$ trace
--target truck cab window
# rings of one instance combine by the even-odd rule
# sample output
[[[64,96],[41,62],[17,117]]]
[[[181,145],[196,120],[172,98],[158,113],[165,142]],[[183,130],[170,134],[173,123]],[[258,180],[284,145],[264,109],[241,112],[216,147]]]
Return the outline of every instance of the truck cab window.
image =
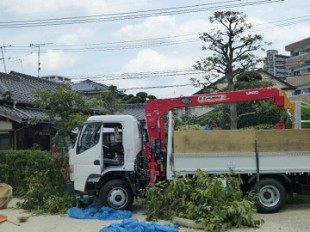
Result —
[[[103,143],[103,148],[104,162],[105,166],[119,166],[123,165],[124,161],[124,157],[123,136],[123,128],[121,124],[119,123],[110,123],[112,124],[106,123],[108,124],[104,124],[103,131],[103,137],[102,135]]]
[[[77,152],[78,154],[83,152],[86,150],[87,150],[95,145],[99,142],[100,136],[100,132],[101,124],[99,123],[92,123],[88,124],[85,124],[82,129],[82,133],[79,139],[78,145],[77,148]]]

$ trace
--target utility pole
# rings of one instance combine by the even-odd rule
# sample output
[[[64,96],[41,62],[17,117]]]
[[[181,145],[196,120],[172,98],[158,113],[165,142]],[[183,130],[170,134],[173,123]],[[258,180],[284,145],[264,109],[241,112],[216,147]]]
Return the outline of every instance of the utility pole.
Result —
[[[31,42],[30,47],[37,47],[38,49],[38,79],[40,76],[40,71],[41,69],[40,64],[41,66],[40,60],[41,46],[44,46],[52,44],[53,43],[49,43],[33,44]]]
[[[0,46],[1,50],[2,57],[4,68],[5,73],[7,73],[5,61],[4,52],[6,47],[10,47],[12,45],[5,45],[3,41],[3,46]]]

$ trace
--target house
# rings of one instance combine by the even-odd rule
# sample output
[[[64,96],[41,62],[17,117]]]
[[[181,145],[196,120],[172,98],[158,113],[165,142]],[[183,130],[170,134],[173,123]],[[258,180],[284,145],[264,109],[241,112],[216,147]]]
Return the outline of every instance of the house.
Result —
[[[42,110],[35,107],[34,103],[37,99],[35,93],[39,90],[51,90],[64,83],[55,82],[55,78],[51,81],[46,78],[39,78],[12,71],[8,74],[4,73],[0,73],[0,150],[15,149],[26,149],[30,148],[36,143],[46,150],[50,149],[51,132],[52,128],[48,120],[47,116]],[[72,85],[72,91],[80,91],[91,95],[109,92],[110,90],[108,86],[89,80],[85,80],[85,81]],[[132,105],[126,104],[121,105],[122,111],[117,114],[127,114],[135,116],[140,122],[145,123],[145,115],[144,113],[146,104],[141,103]],[[36,121],[40,123],[32,123]]]
[[[43,79],[19,73],[13,71],[8,74],[4,73],[0,73],[0,150],[11,149],[26,149],[31,148],[34,144],[38,144],[44,149],[50,149],[50,125],[45,114],[39,109],[34,106],[34,101],[38,100],[35,94],[37,90],[43,90],[54,89],[60,84]],[[36,121],[41,121],[38,123],[32,123]]]
[[[92,81],[93,80],[86,79],[86,80],[76,83],[74,83],[71,87],[72,90],[75,91],[83,92],[87,94],[100,94],[110,92],[110,90],[109,86],[105,85],[104,84]]]
[[[62,76],[56,75],[52,75],[48,76],[42,76],[41,78],[52,81],[58,83],[66,84],[68,85],[72,85],[72,82],[70,78]]]
[[[289,96],[292,96],[296,88],[297,87],[295,87],[287,82],[281,78],[274,76],[266,71],[262,69],[257,70],[257,71],[261,76],[263,81],[271,81],[274,88],[275,87],[286,91]],[[227,83],[225,78],[221,78],[212,84],[212,85],[205,87],[194,94],[200,94],[207,93],[218,92],[218,90],[225,89],[223,88],[227,87]],[[214,91],[215,88],[217,91]]]

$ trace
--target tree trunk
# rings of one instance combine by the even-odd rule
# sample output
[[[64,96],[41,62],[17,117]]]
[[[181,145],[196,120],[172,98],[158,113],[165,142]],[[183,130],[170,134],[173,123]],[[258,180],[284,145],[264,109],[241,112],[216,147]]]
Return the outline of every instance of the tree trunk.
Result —
[[[238,120],[237,109],[237,103],[231,103],[230,106],[230,120],[231,120],[230,124],[230,128],[231,130],[236,129],[237,129]]]
[[[231,103],[230,106],[230,128],[231,130],[236,129],[237,129],[237,123],[238,119],[237,110],[237,103]],[[233,78],[229,78],[228,83],[228,87],[229,91],[234,91],[234,85]]]

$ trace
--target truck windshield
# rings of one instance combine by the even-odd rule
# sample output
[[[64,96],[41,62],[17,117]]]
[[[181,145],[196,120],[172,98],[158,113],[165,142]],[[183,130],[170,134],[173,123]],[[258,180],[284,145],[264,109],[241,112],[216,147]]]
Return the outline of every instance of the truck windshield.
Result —
[[[78,154],[83,152],[86,150],[87,150],[95,145],[99,142],[100,134],[101,123],[92,123],[88,124],[85,124],[82,129],[81,135],[78,142],[77,151]]]

